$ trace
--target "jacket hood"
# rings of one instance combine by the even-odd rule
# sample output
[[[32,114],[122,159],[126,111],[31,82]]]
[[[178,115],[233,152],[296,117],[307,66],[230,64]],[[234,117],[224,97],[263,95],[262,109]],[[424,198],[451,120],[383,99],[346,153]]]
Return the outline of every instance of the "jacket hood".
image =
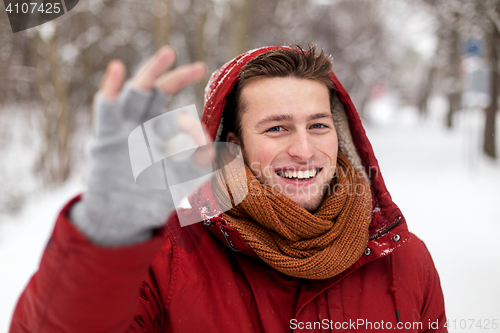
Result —
[[[372,197],[372,219],[369,230],[369,243],[364,255],[354,266],[359,266],[378,257],[389,254],[397,247],[409,240],[409,234],[405,220],[400,210],[393,201],[386,187],[376,158],[371,145],[367,137],[358,113],[352,102],[350,97],[333,72],[331,72],[330,77],[336,89],[340,108],[344,115],[355,152],[355,158],[359,158],[359,162],[352,164],[363,169],[371,185]],[[205,105],[202,120],[214,141],[216,137],[220,126],[226,98],[236,83],[238,74],[246,63],[258,55],[271,50],[288,48],[283,46],[269,46],[249,51],[235,58],[224,65],[220,69],[213,73],[205,90]],[[206,221],[205,225],[217,228],[214,233],[234,250],[240,250],[244,252],[252,252],[236,231],[224,224],[217,206],[212,204],[216,201],[211,194],[208,186],[204,186],[201,191],[190,199],[197,207],[211,207],[200,214]],[[353,159],[347,154],[348,159]],[[339,137],[339,147],[341,139]]]

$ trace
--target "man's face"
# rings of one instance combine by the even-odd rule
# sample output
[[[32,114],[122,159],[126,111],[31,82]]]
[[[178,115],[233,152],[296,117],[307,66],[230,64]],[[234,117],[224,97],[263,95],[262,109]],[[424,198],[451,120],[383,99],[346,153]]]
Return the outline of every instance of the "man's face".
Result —
[[[241,99],[246,107],[241,116],[243,148],[243,156],[246,163],[260,182],[282,192],[307,210],[313,212],[319,207],[323,200],[324,194],[333,177],[336,165],[338,145],[337,138],[330,109],[329,91],[325,84],[314,80],[290,78],[261,78],[246,84],[241,91]],[[228,136],[228,141],[239,142],[231,132]]]

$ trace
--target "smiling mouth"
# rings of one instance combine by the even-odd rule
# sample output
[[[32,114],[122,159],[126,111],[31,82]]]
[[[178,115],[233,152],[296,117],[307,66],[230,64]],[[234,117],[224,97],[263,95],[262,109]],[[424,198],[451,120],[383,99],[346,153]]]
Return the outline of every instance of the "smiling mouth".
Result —
[[[315,169],[307,170],[303,171],[289,170],[282,170],[276,171],[276,174],[281,177],[286,179],[299,180],[299,181],[308,180],[315,177],[322,169],[323,168],[317,168]]]

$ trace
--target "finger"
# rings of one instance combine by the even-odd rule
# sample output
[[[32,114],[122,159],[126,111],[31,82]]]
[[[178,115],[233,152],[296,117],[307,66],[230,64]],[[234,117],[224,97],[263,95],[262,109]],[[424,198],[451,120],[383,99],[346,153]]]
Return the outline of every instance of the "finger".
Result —
[[[179,91],[184,87],[190,84],[200,81],[205,75],[207,70],[205,64],[201,62],[197,62],[192,64],[188,65],[181,66],[163,75],[157,80],[155,84],[157,88],[169,95],[173,95]]]
[[[207,140],[203,126],[198,119],[183,112],[178,113],[178,120],[179,128],[186,133],[190,135],[198,146],[206,145],[212,142],[209,136]],[[202,131],[199,130],[201,125]]]
[[[100,92],[104,95],[105,99],[112,100],[116,99],[121,89],[126,73],[126,69],[123,63],[119,60],[112,60],[108,65],[105,73],[101,82],[100,88]]]
[[[207,166],[209,162],[213,162],[215,154],[214,146],[211,138],[207,130],[204,125],[199,123],[199,120],[185,113],[181,112],[178,117],[179,128],[186,133],[192,137],[196,144],[199,147],[193,155],[193,158],[198,165],[205,167]],[[199,130],[201,125],[201,131]]]
[[[167,46],[162,46],[157,52],[151,59],[149,59],[144,68],[137,73],[132,80],[136,87],[141,89],[148,90],[152,88],[156,80],[161,74],[164,70],[169,68],[174,63],[176,55],[174,50]]]

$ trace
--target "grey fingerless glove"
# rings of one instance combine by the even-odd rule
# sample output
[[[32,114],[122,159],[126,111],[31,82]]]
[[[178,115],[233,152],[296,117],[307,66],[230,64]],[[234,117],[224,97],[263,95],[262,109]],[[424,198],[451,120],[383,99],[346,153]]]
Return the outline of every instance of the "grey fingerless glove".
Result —
[[[168,190],[140,188],[135,182],[129,155],[128,137],[131,132],[146,121],[159,115],[169,96],[156,89],[147,91],[134,88],[131,81],[127,81],[121,93],[116,101],[106,100],[101,93],[97,93],[94,100],[95,137],[90,148],[91,165],[87,179],[87,190],[80,201],[73,206],[70,212],[70,218],[73,224],[87,236],[90,240],[99,245],[116,246],[127,245],[144,241],[152,237],[154,230],[162,226],[175,207],[171,196]],[[177,123],[173,122],[161,130],[164,136],[174,135],[178,128]],[[166,178],[155,181],[166,182]]]

